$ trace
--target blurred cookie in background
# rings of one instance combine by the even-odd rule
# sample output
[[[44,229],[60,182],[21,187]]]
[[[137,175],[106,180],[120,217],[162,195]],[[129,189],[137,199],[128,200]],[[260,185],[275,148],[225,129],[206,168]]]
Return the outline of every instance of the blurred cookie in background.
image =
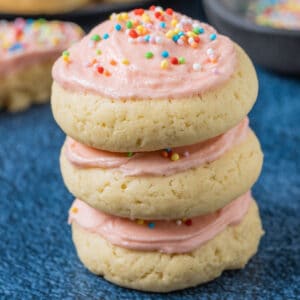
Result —
[[[27,108],[33,103],[43,103],[49,101],[52,81],[51,76],[51,69],[55,60],[61,55],[62,51],[78,40],[83,36],[83,30],[77,25],[72,23],[55,21],[49,22],[43,19],[36,20],[19,18],[11,22],[0,20],[0,108],[5,108],[10,111],[14,112],[23,110]],[[69,59],[66,51],[65,56],[65,60]]]
[[[0,0],[0,12],[4,13],[15,14],[45,14],[58,13],[70,11],[80,7],[92,1],[90,0],[53,0],[49,1],[43,0],[16,0],[12,1],[6,0]]]
[[[292,30],[296,29],[300,31],[300,0],[259,0],[250,3],[248,15],[253,21],[259,25],[263,26],[267,26],[275,28],[280,28]]]

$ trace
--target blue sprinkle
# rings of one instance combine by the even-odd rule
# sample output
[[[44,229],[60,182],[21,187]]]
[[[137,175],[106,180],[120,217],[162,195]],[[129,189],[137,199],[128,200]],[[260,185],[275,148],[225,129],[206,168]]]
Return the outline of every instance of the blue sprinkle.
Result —
[[[34,23],[34,19],[29,18],[29,19],[26,20],[26,25],[30,25]]]
[[[172,152],[172,149],[171,148],[167,148],[165,149],[168,153]]]
[[[146,35],[144,38],[145,41],[148,42],[150,41],[151,37],[150,35]]]
[[[172,39],[173,39],[174,42],[177,42],[179,40],[180,36],[178,35],[174,35]]]
[[[179,38],[180,37],[185,35],[185,33],[181,31],[181,32],[178,33]]]
[[[216,40],[217,36],[214,32],[213,34],[210,35],[210,40],[212,41]]]
[[[200,29],[199,27],[199,34],[203,34],[205,31],[203,30],[205,29],[201,27]]]
[[[167,58],[169,57],[169,52],[167,51],[163,51],[161,54],[162,57]]]
[[[152,223],[152,222],[148,224],[148,226],[150,229],[154,229],[155,225],[155,223]]]
[[[109,38],[109,34],[107,33],[106,32],[103,36],[103,40],[104,38],[105,40]]]
[[[120,24],[116,24],[115,27],[116,30],[119,31],[123,28],[122,27]]]
[[[15,52],[21,50],[23,50],[23,45],[20,43],[15,43],[15,44],[11,46],[8,50],[10,52]]]
[[[165,22],[161,22],[160,25],[161,28],[166,28],[166,23]]]

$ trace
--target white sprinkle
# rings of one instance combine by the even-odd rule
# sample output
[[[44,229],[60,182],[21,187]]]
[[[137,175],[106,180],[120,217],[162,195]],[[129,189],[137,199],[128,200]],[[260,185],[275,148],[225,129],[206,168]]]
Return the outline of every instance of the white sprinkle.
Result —
[[[159,6],[158,5],[155,9],[155,12],[159,12],[163,11],[163,8]]]
[[[202,68],[201,64],[197,63],[194,63],[193,66],[193,70],[196,71],[200,71]]]
[[[175,28],[181,30],[183,30],[183,24],[179,23],[177,24],[176,24]]]
[[[141,36],[137,38],[137,40],[139,43],[143,43],[145,41],[143,37]]]
[[[89,41],[88,46],[90,48],[94,48],[96,44],[94,41]]]
[[[182,45],[184,44],[184,41],[181,37],[177,42],[177,44]]]
[[[182,18],[184,19],[181,19],[180,23],[183,23],[181,24],[186,25],[188,22],[187,18]]]
[[[192,37],[191,36],[188,40],[189,45],[190,44],[193,44],[194,42],[194,38]]]
[[[176,224],[179,226],[182,225],[182,221],[180,220],[176,220]]]
[[[208,48],[210,49],[207,49],[207,55],[209,56],[214,55],[214,50],[212,48]]]
[[[151,36],[149,42],[151,43],[155,43],[155,37],[153,36]]]
[[[129,44],[130,43],[134,43],[134,39],[130,37],[128,39]]]
[[[147,27],[145,28],[152,29],[153,27],[154,26],[150,23],[147,23],[145,26]]]
[[[156,38],[155,36],[155,41],[157,44],[161,44],[163,41],[162,37],[158,36]]]
[[[193,23],[192,27],[194,28],[194,29],[199,27],[200,26],[196,23]]]

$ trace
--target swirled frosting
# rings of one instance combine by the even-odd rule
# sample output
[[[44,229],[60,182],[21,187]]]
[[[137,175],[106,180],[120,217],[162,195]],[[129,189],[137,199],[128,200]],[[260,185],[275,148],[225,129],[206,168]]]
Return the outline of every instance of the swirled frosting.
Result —
[[[83,33],[79,26],[72,23],[55,21],[49,22],[43,19],[35,20],[25,20],[20,18],[12,22],[0,21],[0,76],[5,75],[14,71],[32,64],[38,61],[43,61],[49,59],[53,61],[59,57],[62,51],[81,38]]]
[[[239,224],[242,221],[248,210],[252,200],[250,192],[233,201],[225,207],[218,211],[209,215],[201,216],[188,220],[143,222],[142,220],[135,221],[105,214],[89,206],[84,202],[77,199],[73,204],[69,212],[69,223],[75,222],[88,231],[99,234],[105,239],[118,246],[130,249],[145,251],[158,251],[166,253],[181,253],[190,252],[212,239],[218,234],[225,230],[227,226]]]
[[[166,150],[162,151],[144,152],[127,155],[120,153],[113,153],[92,148],[82,144],[68,137],[66,141],[65,154],[68,160],[73,164],[81,168],[115,168],[119,170],[126,176],[140,176],[142,175],[167,176],[193,168],[199,167],[204,164],[218,159],[235,145],[241,142],[246,137],[249,130],[249,121],[246,117],[242,122],[222,135],[194,145],[170,149],[170,155]],[[171,159],[173,157],[172,153],[177,154],[179,159],[175,161]],[[163,156],[166,152],[167,157]]]
[[[137,9],[129,13],[113,14],[111,19],[94,28],[79,44],[75,45],[69,49],[69,60],[62,57],[57,61],[53,69],[53,76],[55,81],[65,88],[73,91],[90,92],[111,98],[120,99],[175,98],[199,95],[208,90],[225,83],[235,71],[236,63],[236,52],[234,43],[228,38],[217,33],[213,27],[175,12],[171,9],[163,10],[162,8],[153,6],[150,10]]]

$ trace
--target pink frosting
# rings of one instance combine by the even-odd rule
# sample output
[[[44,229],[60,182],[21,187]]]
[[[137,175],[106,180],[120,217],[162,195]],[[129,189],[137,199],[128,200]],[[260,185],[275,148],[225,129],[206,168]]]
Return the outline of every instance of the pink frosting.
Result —
[[[80,43],[70,48],[71,63],[65,63],[62,58],[57,61],[53,69],[54,80],[67,89],[72,91],[89,92],[116,99],[139,99],[152,98],[156,99],[170,97],[174,98],[198,95],[226,82],[234,72],[236,67],[236,52],[234,44],[229,38],[216,33],[215,29],[208,25],[174,12],[170,15],[156,7],[156,11],[145,11],[142,16],[129,12],[128,17],[114,14],[111,19],[94,28]],[[132,32],[125,27],[127,21],[132,19],[134,32],[139,32],[137,26],[142,26],[146,31],[135,38],[130,37]],[[172,64],[171,57],[184,58],[178,65]],[[144,57],[150,51],[154,57],[148,59]],[[163,51],[167,51],[170,56],[166,58],[162,56]],[[163,15],[163,19],[154,15],[159,11]],[[100,35],[101,41],[93,41],[96,35]],[[183,37],[175,41],[180,33],[184,33]],[[161,66],[163,59],[167,64],[166,68]],[[118,25],[122,26],[120,30],[115,29]],[[123,63],[124,59],[128,60],[128,64]],[[193,30],[198,33],[193,35]]]
[[[81,38],[83,34],[82,30],[76,25],[71,23],[54,21],[50,22],[44,21],[28,21],[21,19],[17,19],[13,22],[0,21],[0,76],[10,73],[37,62],[48,60],[54,60],[58,58],[62,51]]]
[[[126,176],[152,175],[157,176],[167,176],[193,168],[198,167],[206,163],[211,162],[219,158],[234,146],[242,141],[247,136],[249,129],[249,121],[246,117],[242,122],[222,135],[194,145],[181,147],[172,149],[173,153],[179,153],[180,159],[174,162],[169,158],[162,157],[162,151],[146,152],[137,153],[130,157],[121,153],[113,153],[92,148],[82,144],[68,137],[66,141],[65,155],[71,163],[81,168],[117,168]]]
[[[232,202],[217,212],[204,216],[200,216],[184,222],[172,221],[163,221],[147,222],[141,225],[135,221],[105,214],[89,206],[79,199],[75,200],[69,213],[69,223],[75,222],[85,229],[98,234],[115,245],[130,249],[145,251],[158,251],[166,253],[183,253],[190,252],[212,239],[218,234],[225,230],[228,225],[237,225],[242,221],[248,210],[252,200],[251,193],[249,192]]]

